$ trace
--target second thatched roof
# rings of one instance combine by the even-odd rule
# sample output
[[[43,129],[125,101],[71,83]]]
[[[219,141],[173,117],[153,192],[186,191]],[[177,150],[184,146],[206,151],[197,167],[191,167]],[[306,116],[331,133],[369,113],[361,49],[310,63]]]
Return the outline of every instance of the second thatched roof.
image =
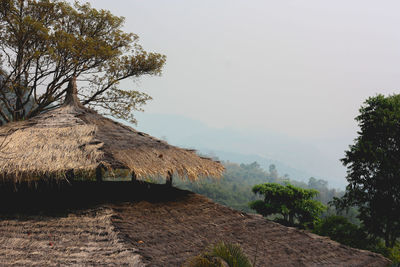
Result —
[[[100,167],[107,169],[128,169],[134,173],[138,179],[154,175],[166,176],[169,172],[194,180],[202,176],[210,176],[219,177],[224,169],[220,163],[197,155],[195,151],[178,148],[158,139],[100,115],[94,111],[83,106],[78,100],[75,80],[71,80],[67,92],[65,104],[58,108],[25,121],[10,123],[0,127],[0,176],[4,180],[21,181],[47,177],[58,178],[69,172],[84,174],[91,174]]]

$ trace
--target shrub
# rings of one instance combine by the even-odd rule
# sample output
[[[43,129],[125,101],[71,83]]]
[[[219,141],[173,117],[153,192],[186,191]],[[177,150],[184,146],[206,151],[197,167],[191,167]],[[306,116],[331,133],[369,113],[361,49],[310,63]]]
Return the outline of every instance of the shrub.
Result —
[[[400,243],[398,242],[396,242],[393,248],[386,247],[383,241],[381,242],[379,242],[372,251],[379,253],[383,255],[389,259],[393,262],[393,265],[391,266],[400,266]]]
[[[223,267],[227,266],[232,267],[252,267],[252,265],[247,257],[241,248],[239,244],[232,244],[220,242],[215,245],[211,247],[205,252],[199,255],[194,257],[187,262],[184,266],[189,267]]]
[[[341,216],[330,216],[321,220],[315,227],[313,232],[319,235],[326,236],[330,237],[333,240],[345,245],[361,249],[370,249],[371,243],[375,243],[371,240],[369,240],[368,236],[361,228],[356,225],[349,222],[345,217]]]

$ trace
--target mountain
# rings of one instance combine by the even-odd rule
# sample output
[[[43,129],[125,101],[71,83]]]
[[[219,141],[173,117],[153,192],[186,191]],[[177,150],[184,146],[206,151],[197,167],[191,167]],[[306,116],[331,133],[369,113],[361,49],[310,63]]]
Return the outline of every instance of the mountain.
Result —
[[[293,179],[302,181],[306,181],[310,177],[327,180],[332,186],[343,188],[345,184],[345,169],[340,163],[336,155],[330,154],[329,145],[324,143],[320,146],[326,149],[318,149],[317,141],[313,142],[298,139],[273,132],[245,131],[228,128],[214,128],[196,120],[177,115],[144,113],[139,113],[136,117],[139,125],[132,126],[138,130],[145,132],[158,138],[163,139],[174,145],[189,148],[195,148],[201,153],[216,156],[222,160],[240,163],[250,163],[256,161],[267,170],[270,164],[275,164],[280,174],[287,174]],[[336,147],[332,145],[332,151]]]
[[[299,181],[307,182],[310,177],[313,177],[313,174],[305,171],[294,168],[291,166],[279,161],[271,159],[261,155],[249,154],[242,154],[233,152],[213,150],[203,150],[199,151],[206,155],[216,157],[222,160],[236,163],[240,163],[249,164],[253,162],[259,163],[262,168],[266,170],[273,164],[276,168],[279,174],[283,176],[288,175],[289,177]]]

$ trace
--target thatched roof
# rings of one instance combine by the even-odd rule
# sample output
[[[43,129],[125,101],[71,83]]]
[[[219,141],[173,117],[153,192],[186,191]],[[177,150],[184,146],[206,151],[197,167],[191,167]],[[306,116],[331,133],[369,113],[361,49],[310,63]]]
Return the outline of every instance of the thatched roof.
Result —
[[[78,99],[75,79],[72,79],[68,87],[65,103],[60,107],[25,121],[10,123],[0,127],[0,177],[7,181],[18,181],[47,178],[56,179],[65,178],[67,173],[84,177],[92,177],[100,167],[107,169],[128,169],[134,173],[138,179],[153,175],[166,176],[169,172],[194,180],[201,176],[220,176],[224,168],[220,163],[207,158],[200,157],[194,151],[179,148],[122,124],[102,116],[94,111],[83,106]]]
[[[219,205],[204,197],[190,192],[154,184],[136,184],[117,182],[110,184],[97,184],[87,183],[82,187],[67,187],[71,190],[44,194],[28,194],[25,198],[23,192],[14,196],[0,194],[0,201],[7,204],[0,207],[7,211],[0,213],[0,266],[119,266],[182,266],[189,259],[197,255],[212,245],[221,241],[234,244],[238,243],[256,267],[279,266],[319,266],[348,266],[369,267],[390,266],[390,261],[379,254],[347,247],[329,239],[272,222],[258,215],[247,214]],[[86,193],[91,189],[91,194]]]

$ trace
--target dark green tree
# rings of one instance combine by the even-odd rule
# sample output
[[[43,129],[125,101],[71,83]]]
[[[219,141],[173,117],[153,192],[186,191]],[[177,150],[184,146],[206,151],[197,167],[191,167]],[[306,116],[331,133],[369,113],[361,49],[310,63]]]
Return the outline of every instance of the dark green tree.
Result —
[[[345,217],[341,216],[337,216],[329,216],[324,218],[318,223],[316,225],[313,232],[319,235],[328,236],[332,239],[342,244],[361,249],[371,249],[375,245],[374,241],[369,239],[367,233],[360,228],[356,225],[348,221]]]
[[[124,19],[113,15],[108,11],[94,9],[88,4],[81,4],[77,1],[72,5],[67,2],[58,0],[1,0],[0,5],[0,76],[2,76],[0,86],[0,124],[29,118],[60,104],[66,92],[66,85],[72,76],[76,76],[81,83],[80,97],[83,104],[99,110],[103,113],[135,121],[131,111],[137,110],[151,98],[147,94],[131,89],[119,88],[118,84],[122,80],[148,74],[155,75],[160,73],[165,61],[165,56],[155,53],[149,53],[142,49],[138,42],[138,36],[131,33],[126,33],[122,30]]]
[[[370,235],[384,239],[386,247],[391,247],[395,245],[396,239],[400,237],[400,95],[393,95],[386,97],[382,95],[368,98],[360,109],[360,115],[355,118],[360,128],[354,144],[350,146],[342,161],[347,168],[347,179],[348,183],[344,196],[340,199],[336,198],[334,202],[337,208],[345,209],[354,206],[358,207],[359,213],[358,217]]]
[[[318,221],[320,214],[324,211],[325,207],[322,203],[313,199],[318,193],[318,191],[311,189],[303,189],[289,184],[285,185],[281,185],[276,183],[265,183],[253,187],[252,192],[262,196],[264,200],[257,200],[250,203],[250,207],[263,216],[276,215],[282,215],[283,220],[279,219],[277,221],[289,226],[313,227],[314,223]]]

